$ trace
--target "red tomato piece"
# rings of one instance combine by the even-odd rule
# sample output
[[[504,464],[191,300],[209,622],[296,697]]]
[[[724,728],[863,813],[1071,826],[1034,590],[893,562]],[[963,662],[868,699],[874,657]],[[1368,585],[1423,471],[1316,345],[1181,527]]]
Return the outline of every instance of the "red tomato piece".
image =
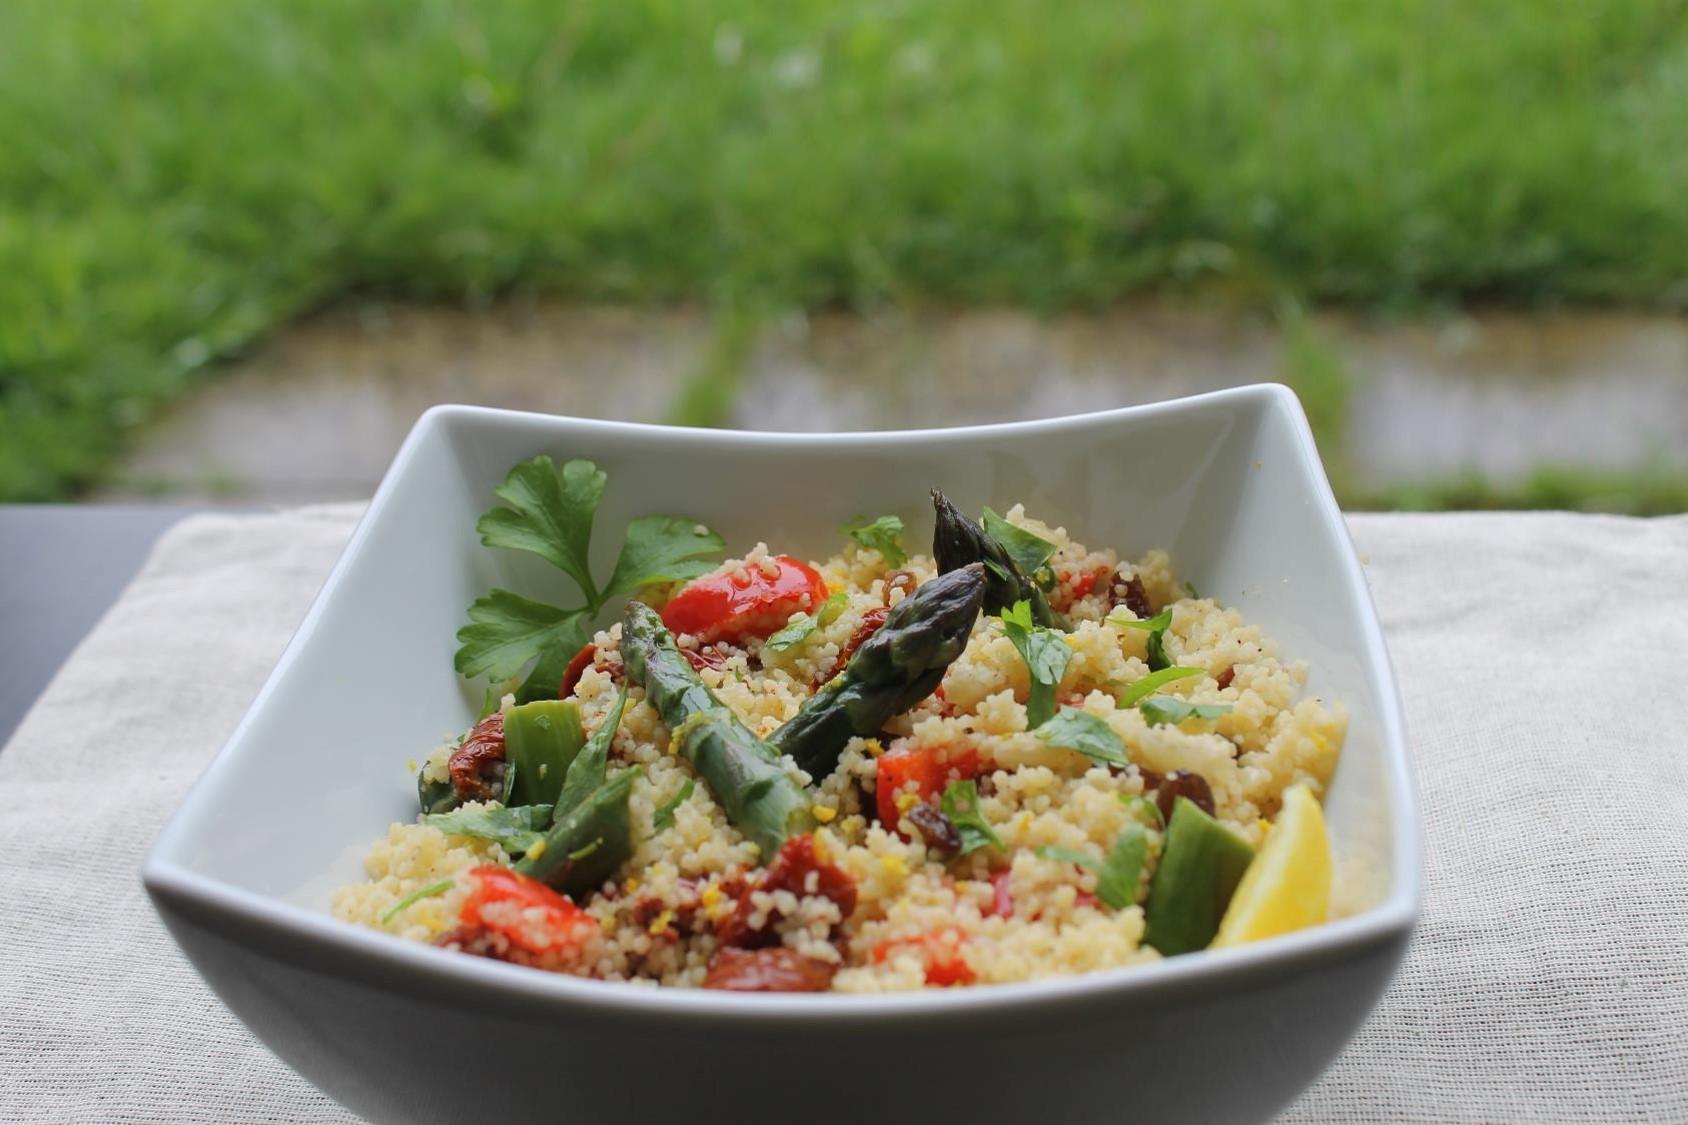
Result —
[[[978,755],[970,748],[945,745],[938,747],[894,747],[877,759],[876,800],[880,822],[889,828],[897,825],[901,815],[896,804],[896,797],[911,782],[915,782],[920,800],[929,800],[947,788],[952,770],[962,780],[976,777],[979,771]]]
[[[580,946],[593,927],[592,919],[572,901],[536,880],[498,865],[480,865],[467,872],[475,886],[463,903],[459,918],[463,926],[500,932],[513,946],[535,955],[566,952]]]
[[[771,561],[775,573],[767,574],[761,565],[747,565],[735,573],[704,576],[688,584],[666,605],[661,614],[665,626],[674,634],[689,633],[704,643],[767,636],[784,626],[795,611],[814,612],[828,595],[828,588],[818,572],[804,563],[783,554]]]
[[[927,984],[943,987],[972,984],[976,981],[976,975],[962,953],[966,938],[957,930],[947,929],[924,933],[911,938],[889,939],[878,944],[873,951],[872,960],[876,963],[883,963],[901,949],[913,949],[919,952],[924,962],[924,975]]]
[[[588,643],[570,661],[561,680],[559,690],[559,698],[566,699],[572,694],[586,668],[593,663],[596,653],[596,645]]]
[[[1014,905],[1010,887],[1011,877],[1011,869],[1005,868],[994,873],[991,878],[993,893],[993,902],[989,915],[1006,919],[1013,917]]]

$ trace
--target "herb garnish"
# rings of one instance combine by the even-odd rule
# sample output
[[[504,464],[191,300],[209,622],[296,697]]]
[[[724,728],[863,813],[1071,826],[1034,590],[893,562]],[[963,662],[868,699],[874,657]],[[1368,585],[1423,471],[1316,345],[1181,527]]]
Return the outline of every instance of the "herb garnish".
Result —
[[[1204,674],[1204,669],[1179,666],[1173,666],[1156,671],[1128,685],[1117,694],[1116,698],[1121,707],[1131,707],[1163,686],[1181,679]]]
[[[777,653],[787,650],[805,639],[823,624],[830,624],[847,604],[847,596],[842,590],[829,596],[814,613],[797,617],[768,638],[764,645],[764,651]]]
[[[1062,707],[1058,713],[1035,730],[1035,736],[1047,744],[1077,751],[1093,761],[1103,764],[1124,767],[1130,764],[1125,752],[1124,742],[1103,719],[1088,712],[1072,707]]]
[[[888,566],[897,567],[906,562],[908,557],[900,538],[904,528],[903,520],[894,515],[884,515],[871,520],[864,517],[858,517],[842,526],[840,530],[865,548],[877,550]]]
[[[983,511],[982,525],[985,532],[1006,550],[1023,575],[1035,579],[1055,551],[1055,545],[1032,532],[1005,520],[987,506]]]
[[[552,810],[550,805],[528,805],[514,807],[492,806],[459,808],[448,812],[424,815],[420,822],[450,835],[465,836],[495,841],[512,854],[521,854],[531,849],[543,836],[543,830],[550,822]]]
[[[1105,859],[1099,859],[1085,852],[1067,848],[1051,846],[1040,847],[1034,850],[1039,857],[1051,861],[1072,863],[1097,873],[1097,898],[1110,908],[1118,910],[1134,904],[1147,850],[1147,835],[1142,825],[1133,823],[1121,832]]]
[[[940,801],[941,810],[957,830],[962,842],[958,855],[966,855],[987,846],[1003,849],[1004,845],[979,810],[979,797],[974,780],[952,782],[945,790]]]
[[[1072,657],[1072,651],[1061,635],[1053,630],[1034,625],[1029,601],[1019,600],[1009,609],[1003,611],[1000,618],[1005,632],[1027,666],[1030,682],[1027,704],[1027,729],[1038,728],[1055,713],[1055,692]]]
[[[1231,704],[1196,704],[1173,696],[1153,696],[1142,701],[1138,708],[1148,725],[1177,724],[1190,719],[1212,720],[1231,712]]]
[[[673,821],[678,808],[692,796],[695,787],[693,779],[687,778],[676,795],[657,810],[653,817],[653,829],[659,832],[668,827]]]
[[[1169,606],[1153,617],[1145,620],[1129,619],[1121,617],[1110,617],[1109,621],[1117,626],[1146,630],[1149,634],[1147,642],[1147,662],[1151,671],[1161,671],[1172,666],[1164,650],[1164,636],[1172,621],[1172,608]]]
[[[476,525],[485,546],[534,553],[559,568],[576,584],[585,604],[565,609],[496,588],[469,607],[469,623],[459,630],[455,667],[464,676],[490,675],[495,681],[515,677],[531,662],[531,668],[516,690],[517,702],[555,697],[567,663],[589,639],[589,628],[609,600],[657,584],[693,578],[708,571],[724,545],[721,537],[695,521],[664,515],[643,516],[630,522],[609,583],[600,589],[590,572],[588,557],[593,522],[608,478],[590,460],[570,460],[558,470],[550,457],[542,455],[515,466],[494,493],[506,504],[486,511]]]
[[[440,895],[448,891],[455,883],[455,879],[446,879],[421,888],[402,898],[380,916],[380,922],[384,925],[393,919],[400,912],[419,901]]]

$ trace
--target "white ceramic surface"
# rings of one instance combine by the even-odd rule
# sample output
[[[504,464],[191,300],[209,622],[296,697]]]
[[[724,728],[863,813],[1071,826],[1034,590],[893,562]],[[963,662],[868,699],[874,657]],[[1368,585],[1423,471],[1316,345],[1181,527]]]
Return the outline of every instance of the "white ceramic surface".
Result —
[[[220,997],[281,1057],[334,1097],[375,1120],[952,1121],[1257,1120],[1285,1104],[1335,1056],[1391,977],[1419,908],[1422,860],[1399,701],[1369,594],[1297,401],[1284,387],[1254,386],[1144,407],[1026,423],[924,432],[791,435],[682,430],[457,407],[434,408],[418,422],[300,629],[242,723],[156,843],[143,868],[144,883],[172,933]],[[542,563],[479,546],[473,526],[509,465],[538,453],[594,459],[610,475],[593,552],[606,571],[626,519],[656,511],[693,515],[724,533],[731,551],[764,540],[799,556],[831,554],[840,522],[864,512],[902,514],[916,544],[930,535],[927,488],[941,485],[964,509],[1015,503],[1123,555],[1162,545],[1197,588],[1239,608],[1314,670],[1308,690],[1346,703],[1353,712],[1346,749],[1326,806],[1340,855],[1375,870],[1376,905],[1337,923],[1252,945],[1059,981],[881,997],[742,995],[588,982],[437,950],[340,923],[326,913],[330,888],[357,875],[359,855],[391,822],[415,815],[411,760],[470,722],[477,701],[452,672],[453,635],[469,602],[495,582],[540,595],[555,585]]]

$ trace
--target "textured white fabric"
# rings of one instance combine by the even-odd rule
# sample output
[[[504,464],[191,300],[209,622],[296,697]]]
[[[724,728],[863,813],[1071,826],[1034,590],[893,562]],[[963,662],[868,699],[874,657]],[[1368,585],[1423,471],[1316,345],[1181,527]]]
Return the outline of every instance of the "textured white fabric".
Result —
[[[1358,516],[1352,520],[1399,670],[1428,821],[1429,875],[1426,915],[1406,964],[1376,1012],[1333,1068],[1286,1113],[1286,1121],[1688,1121],[1688,694],[1683,658],[1688,630],[1688,519],[1644,521],[1558,515]],[[349,534],[359,509],[341,505],[256,517],[196,516],[169,532],[133,586],[74,655],[0,757],[0,1121],[344,1121],[349,1117],[271,1056],[204,989],[161,928],[137,885],[136,868],[143,851],[245,709]]]

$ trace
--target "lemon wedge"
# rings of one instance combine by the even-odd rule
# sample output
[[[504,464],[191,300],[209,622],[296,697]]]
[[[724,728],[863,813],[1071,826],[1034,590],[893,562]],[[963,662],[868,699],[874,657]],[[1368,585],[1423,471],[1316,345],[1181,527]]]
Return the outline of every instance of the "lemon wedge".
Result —
[[[1329,911],[1332,877],[1332,859],[1328,836],[1319,803],[1305,786],[1294,786],[1284,792],[1282,810],[1236,889],[1211,946],[1215,948],[1243,944],[1325,922]]]

